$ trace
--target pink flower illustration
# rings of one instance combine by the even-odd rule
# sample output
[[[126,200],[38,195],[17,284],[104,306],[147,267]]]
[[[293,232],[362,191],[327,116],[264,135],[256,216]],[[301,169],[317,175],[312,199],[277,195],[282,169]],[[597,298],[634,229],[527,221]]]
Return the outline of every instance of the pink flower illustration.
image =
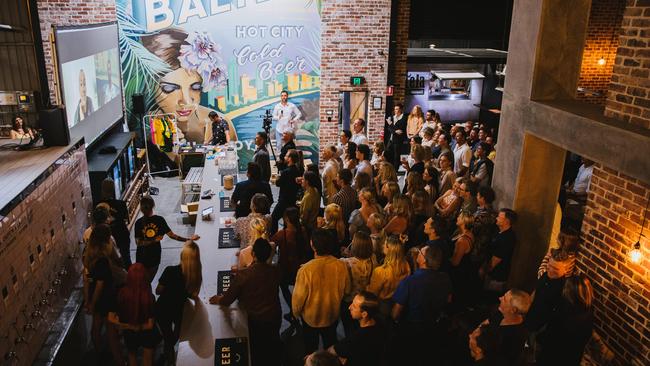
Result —
[[[220,88],[224,86],[227,78],[224,65],[220,55],[220,46],[213,41],[210,35],[206,32],[197,32],[195,31],[186,38],[187,45],[182,45],[180,50],[179,61],[183,68],[196,71],[203,77],[203,87],[204,91]]]

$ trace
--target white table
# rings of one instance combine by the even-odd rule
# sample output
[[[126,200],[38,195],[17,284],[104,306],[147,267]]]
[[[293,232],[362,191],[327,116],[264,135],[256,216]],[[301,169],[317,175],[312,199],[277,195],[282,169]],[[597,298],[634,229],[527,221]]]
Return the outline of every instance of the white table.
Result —
[[[194,167],[189,170],[187,175],[181,183],[181,195],[182,203],[185,203],[186,196],[191,195],[200,195],[201,191],[203,167]]]
[[[233,190],[223,190],[221,179],[215,159],[210,160],[206,159],[203,171],[201,191],[211,190],[216,194],[210,199],[200,199],[199,204],[199,211],[195,231],[201,238],[197,242],[201,252],[203,283],[199,296],[201,301],[195,304],[191,301],[186,302],[180,336],[180,340],[177,359],[177,364],[185,366],[202,365],[215,365],[214,358],[215,339],[220,338],[248,337],[248,326],[245,312],[239,309],[237,301],[228,308],[209,304],[209,298],[217,293],[217,272],[229,270],[236,264],[238,248],[218,249],[218,229],[225,227],[224,221],[226,217],[232,217],[234,223],[234,212],[220,212],[220,201],[219,192],[223,191],[225,197],[231,197]],[[206,221],[201,218],[201,211],[211,206],[213,207],[212,220]],[[245,174],[238,174],[238,181],[245,178]]]

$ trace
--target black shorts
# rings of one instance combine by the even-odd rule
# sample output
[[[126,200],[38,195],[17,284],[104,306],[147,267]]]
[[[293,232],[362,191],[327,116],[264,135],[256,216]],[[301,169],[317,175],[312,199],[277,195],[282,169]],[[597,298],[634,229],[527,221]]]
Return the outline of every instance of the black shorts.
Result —
[[[144,246],[138,246],[136,252],[136,262],[143,264],[147,268],[153,268],[159,266],[161,261],[161,245],[159,242],[157,243]]]
[[[155,326],[153,329],[139,332],[124,330],[123,335],[126,347],[129,352],[136,352],[140,347],[145,348],[153,349],[157,346],[161,338]]]

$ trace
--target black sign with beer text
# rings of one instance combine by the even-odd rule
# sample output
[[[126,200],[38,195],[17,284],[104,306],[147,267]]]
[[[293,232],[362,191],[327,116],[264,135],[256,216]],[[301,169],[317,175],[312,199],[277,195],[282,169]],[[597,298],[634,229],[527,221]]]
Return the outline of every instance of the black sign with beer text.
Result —
[[[232,365],[249,365],[248,360],[248,341],[246,337],[239,337],[237,338],[231,338],[215,339],[215,366]]]
[[[228,270],[229,271],[218,271],[218,279],[217,277],[218,283],[217,294],[219,295],[223,295],[229,288],[231,286],[231,282],[233,278],[232,273],[232,272]]]
[[[218,249],[229,248],[237,248],[240,246],[240,242],[236,238],[234,228],[219,228],[218,239]]]
[[[230,207],[230,197],[221,197],[220,200],[220,212],[234,212],[235,210],[234,208]]]

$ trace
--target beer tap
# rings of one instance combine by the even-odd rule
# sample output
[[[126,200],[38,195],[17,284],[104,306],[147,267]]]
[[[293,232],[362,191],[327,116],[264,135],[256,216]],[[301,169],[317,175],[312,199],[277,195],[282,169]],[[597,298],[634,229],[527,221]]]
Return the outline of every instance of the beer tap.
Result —
[[[24,336],[20,334],[19,330],[18,329],[17,322],[13,322],[13,327],[16,332],[17,337],[14,340],[15,345],[24,344],[28,343],[27,342]]]
[[[12,350],[5,353],[4,358],[7,361],[19,361],[19,358],[16,352]]]
[[[26,306],[21,310],[21,314],[22,313],[24,318],[25,324],[23,327],[23,329],[25,332],[31,330],[35,330],[35,326],[34,325],[30,320],[27,314],[27,310]]]

